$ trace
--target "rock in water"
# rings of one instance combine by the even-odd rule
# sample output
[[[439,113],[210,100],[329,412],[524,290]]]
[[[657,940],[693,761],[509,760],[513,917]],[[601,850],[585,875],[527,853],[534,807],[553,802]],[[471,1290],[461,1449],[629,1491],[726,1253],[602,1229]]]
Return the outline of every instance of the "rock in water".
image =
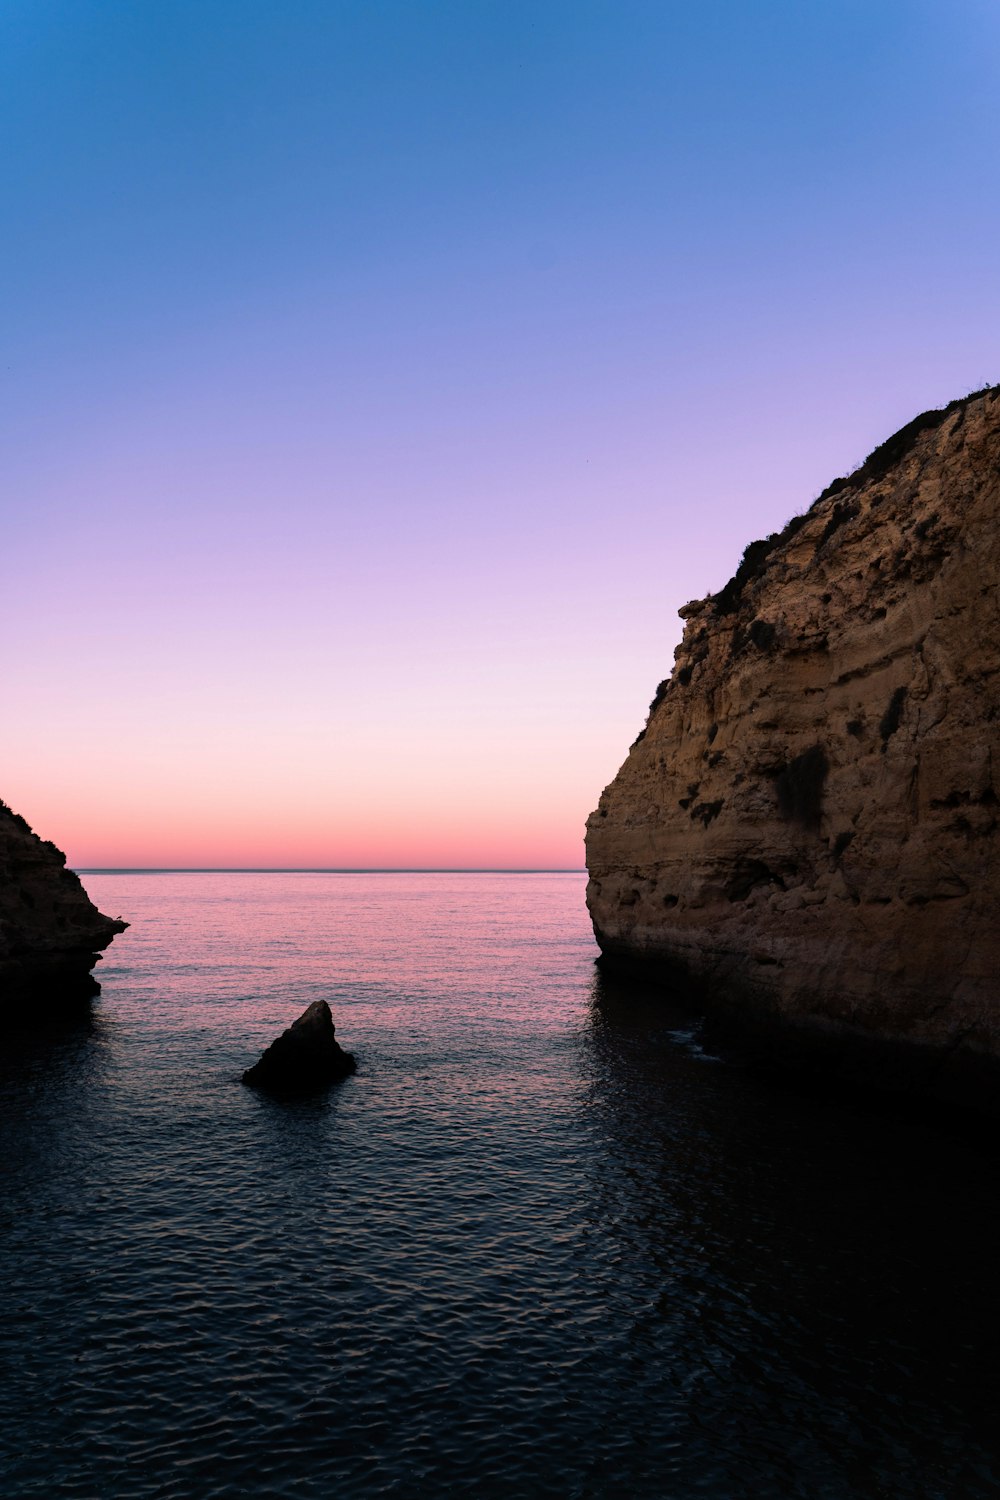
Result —
[[[313,1093],[354,1072],[357,1067],[353,1055],[344,1051],[336,1040],[331,1011],[327,1001],[316,1001],[266,1049],[257,1063],[243,1074],[243,1082],[271,1093],[290,1095]]]
[[[857,472],[836,482],[781,532],[749,546],[734,577],[720,593],[682,608],[685,630],[671,677],[658,688],[644,729],[587,824],[588,903],[603,955],[692,977],[708,1001],[817,1039],[821,1053],[860,1057],[888,1082],[926,1083],[953,1095],[969,1088],[997,1104],[1000,1027],[1000,386],[920,416],[873,452]]]
[[[37,1001],[49,1007],[85,1000],[101,992],[91,972],[105,948],[129,923],[102,915],[87,896],[76,873],[66,868],[65,855],[52,843],[39,838],[24,819],[0,801],[0,1020],[36,1020],[43,1012],[32,1009]]]

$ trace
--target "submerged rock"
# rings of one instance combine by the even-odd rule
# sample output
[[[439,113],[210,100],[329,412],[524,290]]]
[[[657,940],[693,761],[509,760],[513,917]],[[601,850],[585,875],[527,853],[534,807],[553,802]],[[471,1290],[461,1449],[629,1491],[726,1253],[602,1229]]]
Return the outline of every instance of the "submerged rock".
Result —
[[[34,1008],[37,1001],[49,1008],[88,999],[101,991],[91,972],[113,937],[130,924],[101,914],[88,897],[77,875],[66,867],[66,856],[52,843],[39,838],[23,818],[0,801],[0,1021],[40,1019],[45,1013]]]
[[[671,677],[658,688],[646,725],[587,825],[588,906],[604,957],[694,978],[704,997],[740,1017],[770,1022],[770,1035],[808,1034],[810,1051],[855,1062],[862,1042],[870,1077],[1000,1101],[1000,464],[1000,388],[995,387],[918,418],[877,449],[856,473],[833,484],[782,532],[749,546],[733,579],[716,595],[684,606],[685,632]]]
[[[257,1063],[242,1075],[243,1083],[276,1094],[304,1094],[316,1092],[356,1071],[354,1055],[344,1051],[336,1040],[331,1011],[327,1001],[316,1001],[266,1049]]]

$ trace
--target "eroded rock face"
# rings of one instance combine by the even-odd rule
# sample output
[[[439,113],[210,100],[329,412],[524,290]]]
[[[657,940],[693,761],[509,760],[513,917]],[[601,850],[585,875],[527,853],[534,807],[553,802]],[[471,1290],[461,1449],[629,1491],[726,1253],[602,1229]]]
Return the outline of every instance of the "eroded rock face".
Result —
[[[0,1021],[13,1017],[31,1019],[33,1002],[60,1003],[78,1001],[101,991],[91,972],[101,953],[128,924],[101,914],[89,899],[76,874],[65,867],[65,855],[50,842],[41,840],[22,817],[0,802]]]
[[[658,691],[645,728],[587,824],[588,904],[605,955],[678,967],[722,1003],[828,1035],[912,1044],[933,1075],[962,1061],[1000,1059],[1000,387],[912,422],[778,535],[748,548],[739,572],[720,594],[684,607],[685,631],[672,676]]]
[[[316,1001],[266,1049],[257,1063],[241,1075],[244,1083],[277,1095],[309,1094],[320,1090],[356,1071],[354,1055],[344,1051],[336,1040],[331,1011],[327,1001]]]

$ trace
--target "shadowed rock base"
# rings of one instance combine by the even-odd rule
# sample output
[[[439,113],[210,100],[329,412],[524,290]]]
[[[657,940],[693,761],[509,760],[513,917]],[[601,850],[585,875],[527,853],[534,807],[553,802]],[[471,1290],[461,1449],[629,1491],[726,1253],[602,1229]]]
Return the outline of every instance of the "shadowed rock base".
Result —
[[[336,1040],[331,1011],[327,1001],[316,1001],[266,1049],[257,1063],[242,1074],[244,1083],[272,1094],[288,1096],[316,1093],[357,1070],[353,1055],[344,1051]]]
[[[813,1093],[828,1086],[841,1095],[882,1096],[897,1109],[906,1106],[943,1120],[975,1119],[995,1132],[1000,1125],[1000,1061],[994,1056],[956,1046],[947,1048],[905,1039],[874,1036],[859,1027],[809,1014],[805,996],[802,1015],[790,1019],[769,1007],[759,993],[740,988],[739,983],[712,989],[690,970],[668,958],[659,959],[606,951],[596,961],[604,989],[623,1005],[654,993],[676,1008],[706,1022],[706,1044],[712,1049],[734,1051],[763,1071]]]

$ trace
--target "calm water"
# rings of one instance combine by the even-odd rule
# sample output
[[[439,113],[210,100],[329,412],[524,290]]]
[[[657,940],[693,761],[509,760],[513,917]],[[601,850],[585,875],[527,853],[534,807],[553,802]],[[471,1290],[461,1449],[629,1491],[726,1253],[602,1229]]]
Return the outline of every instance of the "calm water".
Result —
[[[783,1090],[702,1045],[698,1027],[651,995],[610,987],[596,978],[581,875],[278,875],[86,876],[99,907],[135,924],[108,952],[93,1018],[53,1037],[8,1040],[0,1072],[3,1144],[0,1492],[4,1496],[622,1496],[837,1500],[853,1496],[987,1497],[999,1494],[997,1398],[1000,1260],[995,1157],[983,1146],[858,1105]],[[319,1101],[277,1105],[239,1085],[239,1072],[316,997],[331,1000],[341,1042],[357,1054],[360,1072]]]

